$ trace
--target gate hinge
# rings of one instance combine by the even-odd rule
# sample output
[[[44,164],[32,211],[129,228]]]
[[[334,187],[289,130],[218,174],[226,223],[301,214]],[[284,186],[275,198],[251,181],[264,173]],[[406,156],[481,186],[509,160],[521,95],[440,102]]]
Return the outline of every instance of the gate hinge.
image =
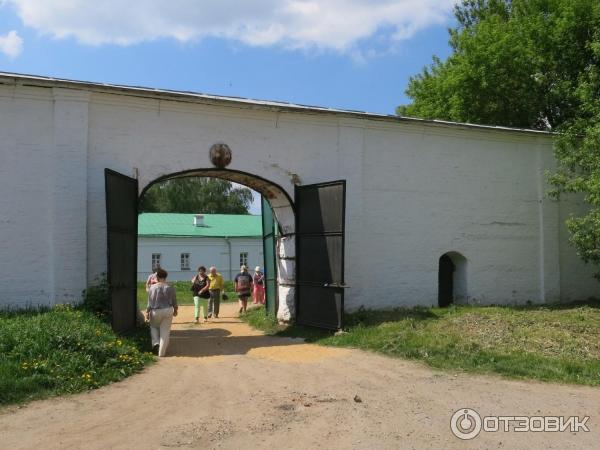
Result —
[[[325,287],[342,288],[347,289],[345,288],[350,288],[350,286],[342,283],[325,283],[324,286]]]

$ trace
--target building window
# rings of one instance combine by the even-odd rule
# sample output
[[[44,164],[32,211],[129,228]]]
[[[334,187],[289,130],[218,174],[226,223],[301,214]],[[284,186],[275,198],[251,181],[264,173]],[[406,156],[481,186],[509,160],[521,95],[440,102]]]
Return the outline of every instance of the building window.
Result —
[[[190,270],[190,254],[188,253],[182,253],[181,256],[181,270]]]
[[[249,265],[248,264],[248,253],[246,252],[241,252],[240,255],[240,266],[244,265],[245,266]]]
[[[161,254],[157,253],[153,253],[152,256],[152,269],[155,270],[159,267],[160,267],[161,261]]]

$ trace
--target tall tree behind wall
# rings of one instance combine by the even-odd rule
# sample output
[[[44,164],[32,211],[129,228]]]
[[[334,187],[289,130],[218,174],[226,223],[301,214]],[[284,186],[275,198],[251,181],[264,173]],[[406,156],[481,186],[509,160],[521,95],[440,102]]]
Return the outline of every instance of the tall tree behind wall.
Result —
[[[549,193],[557,198],[561,194],[579,194],[589,206],[588,213],[567,220],[572,243],[585,261],[600,265],[600,0],[464,0],[455,7],[456,27],[449,30],[452,53],[445,62],[434,57],[432,64],[410,80],[406,93],[413,103],[397,107],[397,114],[416,117],[559,131],[560,135],[555,147],[558,170],[548,178],[555,188]]]
[[[140,212],[191,213],[224,214],[249,214],[249,209],[253,199],[251,190],[247,188],[234,186],[231,182],[219,179],[203,177],[188,177],[174,179],[155,184],[148,189],[142,198],[140,204]]]
[[[410,80],[406,93],[413,103],[397,108],[399,114],[417,117],[506,126],[541,129],[553,129],[579,114],[582,102],[576,92],[581,74],[586,71],[594,59],[594,52],[590,45],[598,29],[598,0],[463,0],[455,9],[456,27],[449,30],[452,53],[445,62],[435,58],[432,64]]]

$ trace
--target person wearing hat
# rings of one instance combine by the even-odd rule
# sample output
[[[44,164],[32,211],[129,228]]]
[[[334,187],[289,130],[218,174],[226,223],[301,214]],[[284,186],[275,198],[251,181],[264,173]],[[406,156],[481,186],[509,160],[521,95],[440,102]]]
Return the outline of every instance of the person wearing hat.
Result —
[[[261,266],[256,266],[254,270],[253,281],[253,304],[265,304],[265,288],[264,284],[265,282],[264,278],[264,274],[261,270]]]
[[[247,301],[251,294],[253,281],[252,276],[250,275],[246,266],[242,265],[240,269],[240,273],[237,274],[234,280],[235,284],[235,290],[238,296],[240,309],[239,308],[239,313],[246,312],[247,306]]]

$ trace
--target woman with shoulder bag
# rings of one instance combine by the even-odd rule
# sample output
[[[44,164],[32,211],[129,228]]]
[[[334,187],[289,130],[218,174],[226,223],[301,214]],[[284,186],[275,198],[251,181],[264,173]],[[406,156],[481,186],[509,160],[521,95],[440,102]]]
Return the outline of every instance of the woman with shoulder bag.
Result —
[[[199,323],[200,311],[200,304],[201,298],[207,299],[210,298],[210,294],[208,290],[209,285],[208,278],[206,273],[206,269],[203,265],[198,268],[198,273],[192,280],[192,285],[191,289],[193,293],[194,307],[195,319],[195,323]]]

